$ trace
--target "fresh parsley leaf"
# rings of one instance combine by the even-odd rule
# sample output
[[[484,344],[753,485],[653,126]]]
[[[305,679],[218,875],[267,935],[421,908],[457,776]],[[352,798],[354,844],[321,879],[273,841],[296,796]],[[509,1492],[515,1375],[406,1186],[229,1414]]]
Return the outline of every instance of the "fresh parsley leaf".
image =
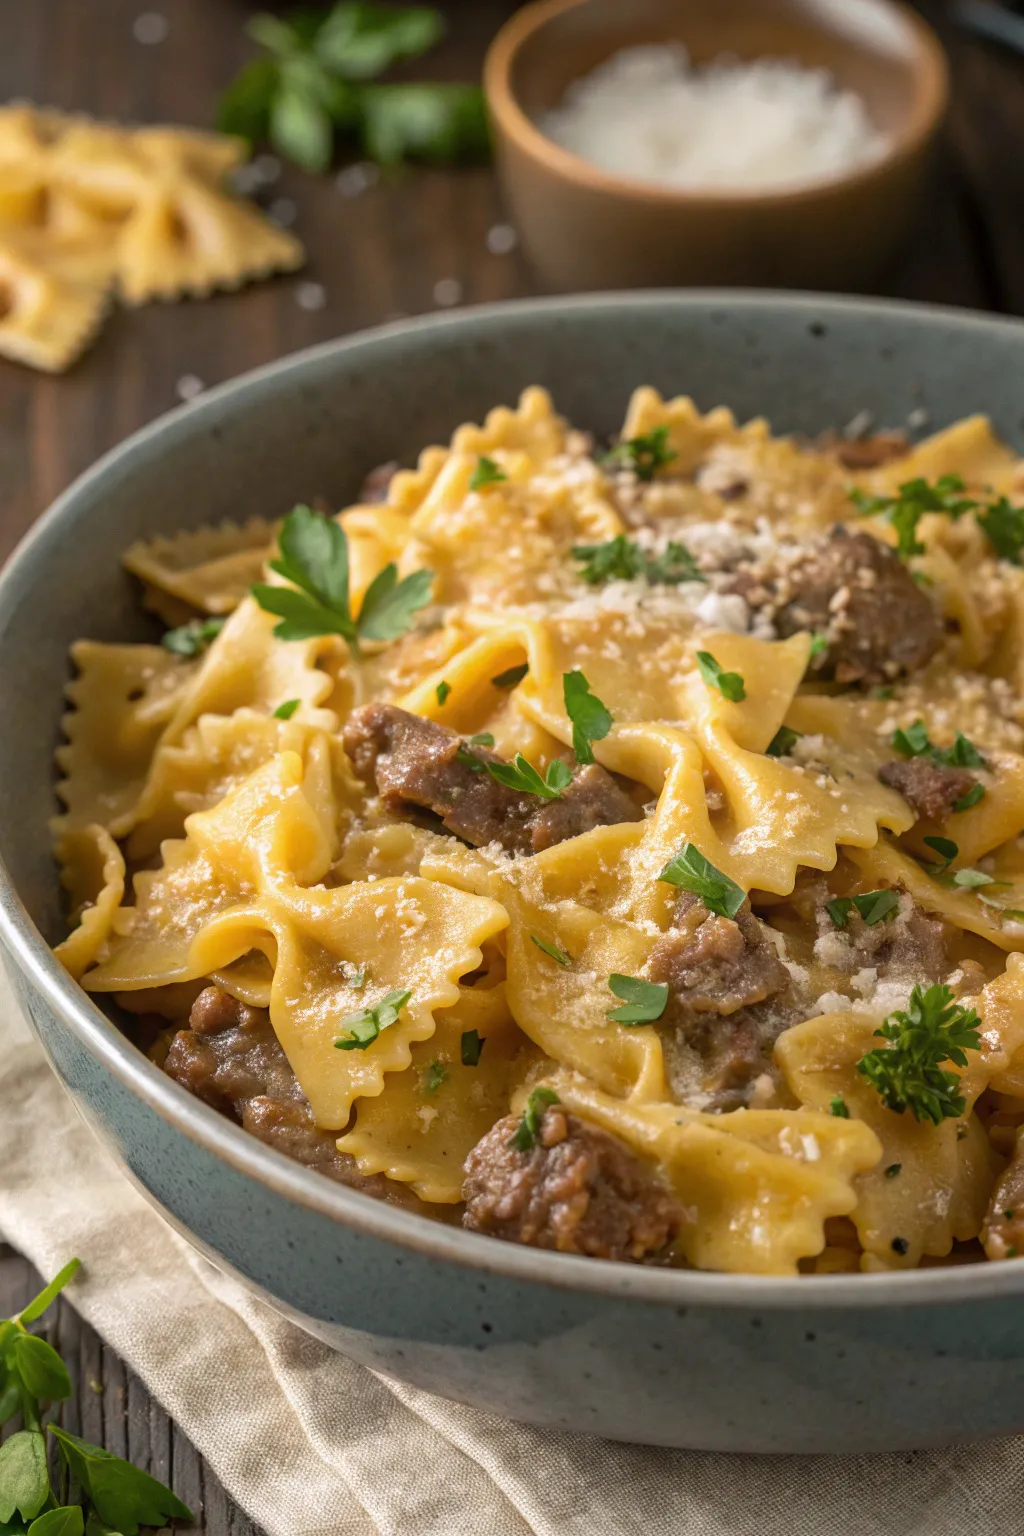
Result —
[[[364,961],[357,965],[351,962],[344,962],[343,971],[346,983],[352,990],[361,990],[369,978],[369,967]]]
[[[462,1032],[460,1042],[460,1051],[461,1061],[464,1066],[474,1067],[478,1065],[485,1041],[476,1029]]]
[[[953,989],[938,983],[925,989],[915,984],[906,1011],[895,1010],[874,1034],[890,1043],[868,1053],[857,1063],[857,1070],[872,1084],[888,1109],[900,1114],[909,1109],[916,1119],[939,1125],[944,1118],[956,1118],[965,1111],[965,1098],[959,1093],[960,1077],[942,1068],[947,1060],[963,1068],[967,1063],[966,1050],[981,1048],[980,1023],[977,1013],[955,1002]]]
[[[802,733],[784,725],[779,728],[766,750],[766,755],[777,757],[789,756],[797,741],[802,738]]]
[[[151,1476],[118,1457],[85,1441],[54,1424],[47,1426],[58,1442],[65,1462],[103,1522],[124,1536],[137,1536],[140,1525],[161,1526],[171,1519],[193,1520],[192,1513],[173,1492]]]
[[[712,865],[691,841],[665,866],[658,879],[700,896],[710,912],[729,918],[734,918],[747,899],[746,893],[727,876]]]
[[[547,1107],[559,1102],[558,1096],[553,1090],[540,1086],[532,1091],[518,1127],[509,1142],[510,1146],[524,1153],[529,1151],[536,1146],[542,1118]]]
[[[29,1527],[28,1536],[83,1536],[85,1525],[82,1507],[76,1506],[63,1506],[50,1510],[36,1518]]]
[[[465,742],[460,742],[455,754],[457,762],[474,772],[481,773],[485,772],[487,765],[485,761],[471,752]]]
[[[606,466],[629,468],[641,481],[652,481],[657,470],[666,466],[678,457],[677,453],[668,447],[669,429],[667,425],[659,425],[649,432],[621,442],[616,445],[603,456],[601,463]]]
[[[581,765],[595,762],[590,743],[604,739],[611,729],[613,722],[612,716],[604,704],[590,690],[589,682],[581,671],[574,670],[563,675],[563,693],[566,712],[573,726],[572,737],[573,752]]]
[[[345,1050],[365,1050],[377,1039],[381,1031],[393,1025],[412,995],[410,989],[396,989],[389,992],[375,1005],[343,1016],[339,1022],[342,1027],[348,1027],[348,1033],[334,1042],[335,1048]]]
[[[659,984],[613,972],[609,979],[609,988],[613,994],[623,1000],[623,1005],[608,1011],[609,1020],[625,1025],[636,1025],[649,1023],[661,1018],[666,1008],[669,994],[668,983]]]
[[[927,836],[923,840],[926,845],[939,855],[940,863],[927,866],[931,875],[942,875],[957,857],[959,853],[958,845],[952,840],[937,836]]]
[[[366,589],[358,619],[352,618],[349,594],[349,556],[346,532],[334,519],[300,504],[285,518],[278,541],[279,557],[270,562],[271,569],[294,585],[285,587],[256,584],[251,591],[261,607],[279,617],[282,622],[275,626],[274,635],[281,640],[302,640],[326,634],[340,634],[358,655],[360,640],[394,640],[411,626],[414,613],[429,602],[433,573],[420,569],[399,582],[394,561],[383,568]]]
[[[893,526],[897,535],[897,554],[904,560],[924,552],[924,546],[917,538],[917,528],[921,518],[928,512],[944,512],[955,520],[978,505],[977,500],[959,495],[965,489],[962,479],[956,475],[946,475],[938,478],[933,485],[921,477],[900,484],[897,496],[871,496],[856,490],[851,491],[851,498],[863,515],[881,515]]]
[[[49,1283],[20,1313],[19,1321],[26,1326],[39,1319],[81,1268],[81,1260],[72,1257]]]
[[[883,889],[847,897],[836,898],[826,904],[826,909],[836,927],[843,928],[851,912],[856,910],[869,927],[894,915],[899,905],[899,895],[895,890]]]
[[[294,698],[284,702],[275,709],[273,713],[274,718],[286,721],[291,719],[299,707],[300,703],[300,699]]]
[[[363,86],[359,96],[361,140],[368,156],[383,166],[397,166],[410,158],[435,163],[469,163],[487,160],[490,150],[490,136],[483,94],[478,85],[418,82]]]
[[[1022,563],[1021,554],[1024,543],[1024,507],[1013,507],[1004,495],[977,515],[977,521],[998,556],[1017,565]]]
[[[334,142],[334,125],[331,108],[337,91],[331,82],[311,59],[297,57],[283,60],[278,67],[278,80],[270,108],[268,133],[271,143],[280,154],[310,173],[324,172],[332,162]]]
[[[17,1509],[25,1521],[31,1521],[39,1514],[50,1495],[44,1437],[38,1429],[27,1429],[13,1433],[0,1448],[0,1522],[10,1521]]]
[[[529,664],[525,662],[521,664],[513,666],[491,678],[492,685],[500,689],[511,689],[518,685],[525,677],[529,670]]]
[[[435,690],[435,694],[438,705],[442,707],[450,696],[452,691],[451,686],[446,680],[442,680],[437,686]]]
[[[909,758],[930,753],[931,745],[924,722],[919,719],[905,729],[897,729],[893,734],[891,741],[892,747],[902,755]]]
[[[724,697],[733,702],[742,701],[746,696],[744,681],[741,674],[725,671],[711,653],[706,651],[697,651],[696,657],[701,676],[707,686],[717,688]]]
[[[902,755],[909,758],[925,756],[939,765],[951,767],[984,769],[987,765],[986,760],[971,741],[962,732],[957,731],[953,744],[947,748],[937,748],[931,742],[923,721],[919,719],[909,727],[895,730],[891,739],[892,747]],[[980,793],[971,804],[981,798]]]
[[[602,543],[576,546],[571,551],[573,559],[581,564],[580,577],[591,586],[614,580],[632,580],[641,574],[644,565],[643,556],[638,545],[624,534],[620,534]]]
[[[177,628],[165,631],[161,642],[166,649],[178,656],[190,659],[199,655],[209,647],[219,634],[226,621],[224,618],[215,618],[201,619],[196,618]]]
[[[472,491],[478,491],[495,484],[507,481],[507,475],[494,460],[481,454],[471,475],[469,484]]]
[[[541,777],[538,772],[521,753],[517,753],[512,764],[489,761],[483,762],[483,768],[499,783],[519,793],[532,794],[547,800],[559,799],[572,780],[572,771],[563,760],[555,758],[548,766],[545,776]]]
[[[954,886],[970,889],[975,889],[996,883],[993,877],[979,870],[970,868],[963,868],[952,874],[951,881]]]
[[[533,944],[545,954],[562,966],[567,967],[573,963],[569,954],[552,941],[547,940],[531,932],[530,937]]]
[[[957,730],[954,742],[951,747],[943,749],[933,749],[937,760],[948,766],[978,769],[984,769],[987,765],[986,760],[970,740],[961,732]]]
[[[897,1162],[887,1166],[884,1171],[885,1177],[889,1179],[897,1177],[902,1169],[902,1164]]]
[[[70,1378],[61,1357],[44,1339],[20,1330],[14,1338],[9,1357],[26,1389],[35,1397],[52,1401],[63,1400],[73,1395]]]
[[[846,1119],[850,1119],[850,1113],[842,1094],[836,1094],[830,1101],[829,1108],[830,1114],[835,1117]]]
[[[812,635],[809,651],[808,660],[809,664],[814,662],[826,653],[829,647],[829,641],[826,634],[818,632]]]
[[[660,555],[647,557],[644,562],[643,573],[648,581],[653,584],[659,583],[676,585],[685,582],[707,583],[707,578],[698,568],[691,553],[684,543],[670,540]]]
[[[338,4],[331,10],[315,33],[314,46],[317,57],[328,67],[347,80],[373,79],[400,60],[416,57],[433,47],[443,36],[445,29],[444,19],[438,10],[426,7],[396,7],[372,4]]]
[[[492,733],[488,732],[479,732],[469,737],[468,740],[472,745],[481,745],[487,747],[493,747],[495,739]]]
[[[435,1092],[447,1079],[449,1074],[444,1064],[438,1061],[434,1061],[429,1065],[425,1077],[425,1087],[427,1092]]]
[[[271,57],[259,57],[246,64],[222,96],[217,115],[216,126],[220,132],[240,137],[247,141],[251,149],[269,136],[270,111],[278,85],[279,75],[278,66]]]
[[[958,813],[966,811],[979,803],[986,793],[985,786],[977,781],[973,786],[955,801],[953,805],[953,812]]]

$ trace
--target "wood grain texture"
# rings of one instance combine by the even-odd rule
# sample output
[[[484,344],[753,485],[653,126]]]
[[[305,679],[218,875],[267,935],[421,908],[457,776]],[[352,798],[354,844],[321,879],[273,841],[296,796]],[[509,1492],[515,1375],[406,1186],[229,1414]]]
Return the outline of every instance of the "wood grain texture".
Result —
[[[436,309],[435,285],[455,280],[464,304],[509,298],[533,291],[519,256],[489,253],[486,232],[503,217],[491,172],[427,170],[388,181],[356,198],[345,198],[332,177],[313,178],[285,167],[272,196],[290,200],[311,259],[303,273],[207,301],[115,311],[96,345],[67,376],[55,380],[0,362],[0,558],[4,557],[47,504],[103,451],[177,403],[177,383],[190,374],[209,386],[301,347],[386,320]],[[0,100],[17,97],[123,120],[181,122],[209,127],[220,89],[249,52],[241,30],[248,7],[238,0],[0,0]],[[1024,62],[950,28],[943,0],[922,0],[919,7],[940,30],[951,54],[955,98],[937,163],[934,196],[915,242],[878,290],[900,297],[1024,313]],[[173,1487],[197,1514],[196,1536],[256,1536],[184,1436],[99,1338],[62,1300],[45,1326],[70,1366],[76,1392],[61,1414],[69,1428],[133,1460]],[[452,79],[477,78],[486,42],[514,7],[513,0],[452,0],[448,39],[419,72]],[[25,1260],[0,1246],[0,1317],[22,1306],[40,1284]],[[164,43],[145,47],[132,34],[136,16],[151,7],[165,16],[170,26]],[[324,307],[304,310],[297,297],[307,281],[323,285]]]

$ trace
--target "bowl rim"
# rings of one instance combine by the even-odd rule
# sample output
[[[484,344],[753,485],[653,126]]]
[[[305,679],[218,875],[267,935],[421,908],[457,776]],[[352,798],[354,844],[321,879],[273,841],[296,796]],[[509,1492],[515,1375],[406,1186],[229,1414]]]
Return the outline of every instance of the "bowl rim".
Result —
[[[888,10],[903,25],[915,46],[909,66],[917,83],[914,108],[908,123],[874,159],[848,172],[819,177],[792,187],[745,191],[736,189],[687,191],[640,178],[617,176],[558,144],[539,130],[521,106],[512,85],[512,70],[521,47],[551,21],[591,0],[535,0],[511,16],[492,41],[485,57],[482,77],[485,96],[496,126],[527,156],[563,181],[635,203],[644,202],[694,211],[788,208],[866,186],[881,175],[912,160],[935,134],[948,109],[950,94],[948,59],[936,33],[919,14],[900,0],[869,0],[870,5]]]
[[[0,951],[9,971],[14,969],[93,1058],[125,1088],[182,1135],[272,1193],[371,1238],[408,1249],[437,1262],[454,1263],[513,1282],[534,1283],[558,1290],[678,1307],[803,1312],[915,1305],[938,1306],[1021,1295],[1024,1267],[1011,1263],[982,1263],[868,1274],[784,1276],[650,1268],[534,1249],[451,1227],[428,1216],[390,1206],[297,1164],[226,1119],[161,1072],[115,1026],[62,967],[27,912],[5,863],[0,859]],[[377,350],[380,344],[487,325],[499,330],[507,321],[570,313],[586,316],[616,309],[705,310],[726,306],[760,316],[767,310],[791,313],[796,320],[824,322],[840,317],[901,318],[981,337],[1016,333],[1024,352],[1024,321],[947,307],[874,299],[748,289],[673,289],[547,297],[500,302],[406,320],[317,344],[235,377],[155,419],[111,449],[66,488],[19,543],[0,573],[0,614],[15,601],[35,562],[60,540],[82,497],[94,494],[112,472],[119,476],[150,457],[154,446],[188,439],[198,425],[228,402],[241,409],[264,389],[300,379],[303,371],[323,358]]]

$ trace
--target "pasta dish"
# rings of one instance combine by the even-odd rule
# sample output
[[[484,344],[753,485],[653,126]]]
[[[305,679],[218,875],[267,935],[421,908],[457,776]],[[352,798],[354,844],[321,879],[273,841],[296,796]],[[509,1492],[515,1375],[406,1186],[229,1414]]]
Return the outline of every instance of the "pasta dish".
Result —
[[[124,561],[165,631],[161,644],[75,644],[55,841],[74,923],[58,957],[167,1075],[285,1155],[365,1193],[506,1240],[599,1258],[768,1274],[874,1271],[1024,1254],[1024,505],[1024,467],[979,415],[913,445],[899,433],[799,441],[642,387],[634,393],[620,437],[606,449],[559,417],[545,391],[534,387],[404,469],[381,465],[345,512],[300,505],[281,518],[171,535],[129,548]]]

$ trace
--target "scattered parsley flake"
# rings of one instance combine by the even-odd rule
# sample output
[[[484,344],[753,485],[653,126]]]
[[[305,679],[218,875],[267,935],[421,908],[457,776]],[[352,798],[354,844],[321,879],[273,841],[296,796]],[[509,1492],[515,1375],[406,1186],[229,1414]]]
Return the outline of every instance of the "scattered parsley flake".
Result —
[[[897,1177],[900,1173],[902,1169],[902,1164],[898,1162],[889,1165],[885,1168],[884,1172],[886,1179],[891,1179]]]
[[[446,680],[442,680],[437,686],[435,690],[436,699],[439,707],[443,707],[448,698],[451,694],[452,690],[451,686]]]
[[[300,700],[296,698],[285,701],[276,708],[273,713],[274,718],[286,721],[291,719],[296,712],[300,705]]]
[[[531,1092],[519,1125],[509,1142],[510,1146],[524,1153],[533,1149],[537,1144],[541,1120],[547,1107],[559,1102],[557,1093],[548,1088],[538,1087]]]
[[[517,686],[525,677],[529,670],[529,664],[525,662],[507,669],[491,679],[492,685],[500,689],[511,689]]]
[[[986,794],[985,786],[981,782],[977,782],[953,803],[953,809],[954,813],[961,813],[977,805]]]
[[[845,927],[847,919],[852,911],[857,910],[867,926],[873,926],[879,922],[892,917],[899,908],[899,893],[891,889],[882,889],[847,897],[836,898],[826,904],[826,909],[835,926],[841,929]]]
[[[389,992],[375,1005],[344,1016],[339,1022],[342,1027],[348,1027],[348,1034],[334,1041],[335,1048],[345,1050],[365,1050],[377,1039],[381,1031],[393,1025],[412,995],[410,989],[396,989]]]
[[[890,1043],[869,1052],[857,1063],[857,1070],[872,1084],[888,1109],[900,1114],[909,1109],[918,1121],[929,1120],[937,1126],[944,1118],[955,1118],[964,1112],[965,1100],[959,1092],[960,1078],[942,1067],[947,1060],[963,1068],[967,1063],[966,1051],[980,1049],[979,1015],[955,1001],[952,988],[942,983],[923,989],[919,983],[913,988],[907,1009],[894,1011],[874,1034]]]
[[[613,723],[612,716],[604,704],[591,692],[589,683],[582,671],[574,670],[563,675],[563,693],[566,712],[572,724],[572,745],[577,761],[582,764],[593,764],[594,758],[590,743],[607,737]]]
[[[950,878],[950,882],[953,886],[969,889],[977,889],[989,885],[1000,883],[995,881],[993,877],[979,870],[971,868],[964,868],[955,872]]]
[[[1005,1219],[1012,1220],[1015,1215],[1015,1208],[1011,1208],[1009,1209],[1005,1209],[1002,1213]]]
[[[474,1067],[478,1065],[485,1040],[475,1028],[461,1033],[460,1050],[461,1061],[464,1066]]]
[[[484,773],[487,768],[487,763],[470,751],[468,745],[461,741],[456,751],[456,761],[473,772]]]
[[[624,467],[633,471],[641,481],[652,481],[657,471],[675,460],[679,455],[668,446],[669,425],[661,424],[649,432],[618,443],[604,455],[600,462],[603,466]]]
[[[897,537],[897,554],[903,561],[926,551],[917,538],[917,528],[922,517],[929,512],[945,513],[955,520],[980,504],[972,498],[960,496],[964,489],[964,482],[958,475],[940,476],[933,485],[919,476],[900,485],[896,496],[872,496],[855,489],[850,492],[851,498],[862,514],[868,516],[883,516],[895,530]]]
[[[469,737],[468,740],[472,745],[481,745],[487,747],[493,747],[495,739],[492,733],[488,732],[479,732]]]
[[[832,1097],[829,1106],[830,1114],[835,1117],[846,1119],[850,1119],[850,1112],[845,1100],[841,1094],[837,1094]]]
[[[343,971],[346,983],[352,990],[361,990],[369,978],[369,967],[365,962],[361,962],[357,965],[351,962],[344,962]]]
[[[729,918],[734,918],[747,899],[746,893],[727,876],[712,865],[692,842],[687,842],[681,851],[672,858],[659,875],[660,880],[686,890],[700,897],[710,912]]]
[[[706,582],[707,578],[699,570],[687,546],[679,541],[669,541],[661,555],[649,555],[623,533],[599,544],[576,546],[572,549],[573,558],[581,564],[580,577],[592,586],[613,580],[634,580],[642,576],[650,583],[676,585],[683,582]]]
[[[958,856],[960,847],[950,839],[938,836],[929,836],[924,838],[924,843],[940,856],[940,863],[926,866],[932,875],[937,876],[944,873]]]
[[[162,637],[161,643],[171,653],[183,658],[190,659],[202,654],[215,640],[226,622],[224,617],[202,619],[194,619],[181,626],[167,631]]]
[[[783,725],[778,730],[766,749],[766,755],[773,757],[782,757],[789,756],[797,741],[802,738],[802,733]]]
[[[937,748],[930,741],[924,722],[919,719],[910,726],[895,731],[891,739],[892,747],[903,756],[909,758],[925,756],[937,764],[949,767],[982,769],[987,766],[985,759],[972,742],[961,732],[957,731],[953,744],[947,748]]]
[[[507,481],[508,476],[492,458],[481,455],[472,473],[469,484],[472,491],[479,491],[493,485]]]
[[[649,583],[676,585],[686,582],[697,582],[706,584],[707,579],[697,566],[690,551],[684,543],[677,541],[668,541],[664,550],[660,555],[647,557],[644,562],[643,573]]]
[[[531,933],[530,938],[533,944],[545,954],[564,967],[571,966],[572,960],[569,954],[552,941],[544,939],[536,934]]]
[[[612,993],[623,1001],[623,1005],[609,1011],[607,1015],[610,1020],[627,1026],[650,1023],[662,1017],[668,1002],[669,988],[667,983],[659,984],[613,972],[607,983]]]
[[[512,763],[486,761],[481,765],[497,782],[519,793],[532,794],[547,800],[559,799],[572,780],[572,770],[563,760],[556,758],[551,761],[543,777],[521,753],[517,753]]]
[[[829,649],[829,641],[827,635],[821,632],[817,632],[812,635],[810,644],[808,662],[813,663]]]
[[[713,655],[706,651],[697,651],[696,658],[701,676],[708,687],[717,688],[724,698],[732,702],[739,702],[747,697],[743,678],[739,673],[725,671]]]
[[[1022,550],[1024,546],[1024,507],[1013,507],[1006,497],[1002,496],[977,515],[977,521],[998,556],[1014,564],[1020,565]]]
[[[435,1092],[447,1079],[449,1074],[444,1064],[438,1061],[434,1061],[428,1067],[425,1076],[425,1088],[427,1092]]]

